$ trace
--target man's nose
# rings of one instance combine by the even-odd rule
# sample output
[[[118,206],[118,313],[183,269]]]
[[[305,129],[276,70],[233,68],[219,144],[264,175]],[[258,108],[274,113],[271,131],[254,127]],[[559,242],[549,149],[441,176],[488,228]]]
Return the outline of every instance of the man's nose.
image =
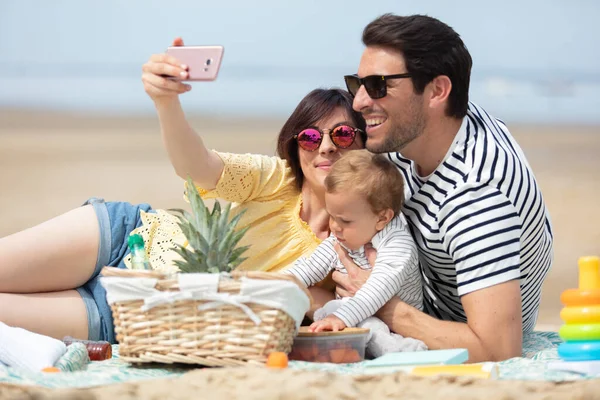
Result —
[[[358,90],[354,98],[353,103],[353,109],[358,112],[360,112],[366,108],[368,108],[372,106],[373,101],[365,89],[364,85],[361,85]]]

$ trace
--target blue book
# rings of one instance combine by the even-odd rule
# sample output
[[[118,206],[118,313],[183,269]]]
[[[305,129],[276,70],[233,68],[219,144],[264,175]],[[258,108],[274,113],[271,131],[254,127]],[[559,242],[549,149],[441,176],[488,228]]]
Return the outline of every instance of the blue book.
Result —
[[[375,359],[363,362],[364,368],[369,369],[385,370],[390,369],[396,369],[396,367],[405,367],[423,365],[452,365],[461,364],[468,360],[468,353],[467,349],[449,349],[445,350],[435,350],[412,352],[405,352],[389,353]]]

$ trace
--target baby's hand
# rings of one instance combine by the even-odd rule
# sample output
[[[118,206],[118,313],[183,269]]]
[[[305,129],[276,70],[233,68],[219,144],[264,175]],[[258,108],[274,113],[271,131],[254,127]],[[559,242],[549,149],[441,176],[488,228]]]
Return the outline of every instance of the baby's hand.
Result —
[[[346,324],[339,318],[332,314],[330,314],[325,318],[319,321],[313,322],[308,329],[312,332],[331,331],[337,331],[342,330],[346,328]]]

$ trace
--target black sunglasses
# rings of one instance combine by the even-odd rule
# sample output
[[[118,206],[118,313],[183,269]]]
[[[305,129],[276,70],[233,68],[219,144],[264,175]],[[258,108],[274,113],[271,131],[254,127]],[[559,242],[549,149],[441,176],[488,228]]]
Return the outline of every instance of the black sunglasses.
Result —
[[[324,131],[328,131],[332,143],[337,147],[343,149],[350,147],[355,141],[357,132],[361,132],[363,130],[342,124],[331,129],[321,130],[315,127],[305,129],[298,134],[294,135],[294,137],[297,141],[298,145],[303,149],[310,152],[317,150],[320,146],[324,135]]]
[[[356,74],[343,76],[348,90],[352,96],[355,96],[362,85],[364,85],[368,95],[373,99],[377,99],[385,97],[387,94],[387,80],[393,79],[410,78],[412,74],[407,73],[388,75],[370,75],[360,79]]]

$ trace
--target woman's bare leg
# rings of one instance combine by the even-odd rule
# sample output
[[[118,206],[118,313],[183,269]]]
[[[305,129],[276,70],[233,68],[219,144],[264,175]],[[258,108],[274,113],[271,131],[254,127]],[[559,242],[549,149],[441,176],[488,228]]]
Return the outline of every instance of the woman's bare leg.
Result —
[[[96,265],[99,245],[99,225],[93,206],[87,205],[68,212],[36,226],[0,239],[0,293],[23,293],[56,292],[77,288],[90,279]],[[4,310],[4,303],[0,300],[0,307]],[[0,321],[4,321],[0,315]]]
[[[33,332],[60,339],[67,335],[77,338],[88,339],[88,322],[85,304],[78,292],[73,290],[59,292],[28,294],[12,294],[0,293],[0,321],[8,325],[22,328]]]

